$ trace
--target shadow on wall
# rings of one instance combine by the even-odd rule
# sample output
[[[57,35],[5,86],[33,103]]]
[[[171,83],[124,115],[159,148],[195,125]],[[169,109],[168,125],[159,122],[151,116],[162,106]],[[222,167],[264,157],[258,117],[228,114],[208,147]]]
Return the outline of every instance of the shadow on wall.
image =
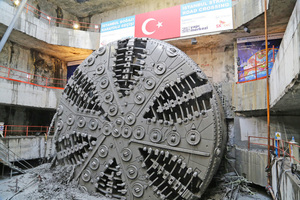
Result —
[[[55,113],[55,110],[37,109],[24,107],[12,106],[8,106],[0,105],[0,122],[4,122],[5,125],[19,125],[40,126],[46,126],[50,125],[52,118]]]

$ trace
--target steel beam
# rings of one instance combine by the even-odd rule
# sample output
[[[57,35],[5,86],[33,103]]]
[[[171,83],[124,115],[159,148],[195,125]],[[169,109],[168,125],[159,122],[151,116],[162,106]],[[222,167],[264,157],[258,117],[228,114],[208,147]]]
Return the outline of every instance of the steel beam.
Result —
[[[17,12],[13,18],[5,33],[2,38],[0,44],[0,52],[1,52],[4,46],[12,31],[14,27],[16,21],[19,17],[23,9],[27,2],[27,0],[22,0],[20,6],[18,8]]]

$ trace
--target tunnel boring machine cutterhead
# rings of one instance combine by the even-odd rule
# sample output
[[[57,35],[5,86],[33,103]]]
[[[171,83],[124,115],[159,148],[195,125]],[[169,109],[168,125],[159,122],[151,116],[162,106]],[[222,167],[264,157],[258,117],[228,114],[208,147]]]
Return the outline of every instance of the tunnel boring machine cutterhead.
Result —
[[[146,38],[131,38],[113,42],[94,51],[76,70],[65,87],[56,115],[54,141],[56,148],[56,165],[71,165],[74,171],[73,180],[78,181],[79,187],[92,193],[99,193],[113,199],[184,199],[188,200],[200,198],[210,182],[219,165],[224,149],[226,141],[225,125],[222,106],[217,93],[197,64],[181,51],[172,45],[158,40]]]

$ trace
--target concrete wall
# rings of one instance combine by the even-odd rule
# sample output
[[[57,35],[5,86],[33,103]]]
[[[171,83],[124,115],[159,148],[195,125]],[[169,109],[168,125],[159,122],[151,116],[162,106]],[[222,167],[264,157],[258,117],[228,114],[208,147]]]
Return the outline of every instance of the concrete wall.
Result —
[[[234,28],[237,28],[249,21],[253,19],[258,16],[264,12],[264,0],[254,0],[256,1],[250,0],[240,0],[234,4],[233,9],[233,18]]]
[[[4,144],[10,150],[16,154],[19,158],[14,158],[10,157],[9,160],[10,162],[21,159],[27,160],[43,158],[48,156],[49,155],[54,155],[54,148],[51,148],[52,142],[52,138],[51,136],[47,138],[47,140],[46,141],[44,136],[29,136],[27,137],[14,137],[0,138],[0,143]],[[44,142],[47,141],[46,143]]]
[[[48,15],[53,17],[66,19],[71,20],[78,21],[78,18],[67,11],[54,4],[50,1],[40,0],[28,0],[28,3],[42,12]],[[58,27],[66,27],[64,26],[66,25],[57,23],[58,24],[54,24]],[[4,0],[9,3],[12,1],[8,0]],[[38,17],[37,14],[36,16]],[[58,19],[57,21],[59,21]]]
[[[234,55],[233,45],[225,47],[221,45],[219,46],[202,47],[200,43],[200,45],[192,46],[192,48],[180,48],[184,52],[197,63],[206,75],[210,81],[214,83],[218,83],[233,82],[234,80],[234,59],[233,55]]]
[[[259,150],[248,151],[247,149],[237,148],[235,150],[236,155],[236,159],[238,160],[235,165],[236,169],[239,174],[239,175],[243,176],[253,183],[264,187],[265,186],[267,185],[267,175],[265,171],[265,167],[267,166],[267,152],[265,151],[257,151]]]
[[[266,79],[261,79],[263,80],[259,80],[245,83],[236,84],[238,83],[232,83],[231,85],[231,89],[230,93],[232,98],[232,102],[233,110],[237,112],[246,111],[248,111],[263,110],[267,108],[266,87]]]
[[[300,3],[298,0],[291,16],[279,49],[270,77],[270,105],[272,111],[281,112],[287,112],[291,114],[299,114],[300,108],[299,100],[300,102],[300,75],[300,25]],[[233,84],[232,89],[232,104],[236,112],[245,111],[262,110],[266,109],[266,80],[258,80],[260,81],[249,82],[241,84]]]
[[[236,116],[234,120],[235,121],[234,128],[235,134],[234,142],[236,146],[243,148],[247,148],[248,136],[267,137],[268,132],[267,129],[267,116],[254,117],[250,117]],[[294,135],[296,141],[300,141],[300,134],[299,136],[300,126],[299,122],[300,120],[300,116],[270,116],[270,127],[271,137],[275,137],[275,132],[280,132],[283,140],[290,141]],[[251,139],[251,141],[261,143],[267,144],[267,139]],[[257,148],[258,146],[252,145],[253,148]]]
[[[270,93],[271,97],[270,102],[272,107],[277,110],[290,110],[296,109],[300,110],[300,103],[299,105],[300,97],[299,87],[300,75],[299,77],[300,69],[300,6],[300,1],[297,1],[296,5],[292,14],[282,41],[280,47],[279,51],[274,64],[270,78]]]
[[[235,116],[234,121],[233,134],[229,135],[229,140],[231,148],[227,156],[229,160],[235,167],[239,174],[244,176],[250,181],[263,187],[267,185],[267,173],[265,172],[265,168],[267,165],[267,148],[266,146],[251,144],[250,147],[250,152],[248,149],[248,136],[252,136],[263,137],[267,138],[267,116],[255,117]],[[299,136],[300,126],[299,122],[300,120],[300,116],[271,116],[270,121],[270,129],[271,137],[275,138],[275,132],[280,132],[283,140],[288,141],[294,136],[296,141],[300,141],[300,134]],[[267,145],[267,139],[252,138],[250,142],[255,143],[263,144]]]
[[[50,89],[32,85],[13,81],[8,80],[4,79],[0,79],[0,86],[1,84],[0,91],[0,104],[16,105],[21,106],[27,106],[41,108],[49,108],[56,109],[57,106],[61,96],[62,90],[56,89]]]
[[[100,35],[96,32],[89,32],[85,31],[75,30],[68,28],[57,27],[49,24],[47,20],[42,19],[38,19],[34,14],[30,12],[26,14],[26,10],[25,8],[16,23],[15,29],[37,39],[48,43],[48,44],[68,46],[69,47],[74,47],[86,49],[91,49],[95,50],[95,49],[99,48]],[[16,12],[16,8],[15,8],[4,1],[0,1],[0,13],[1,11],[0,23],[1,23],[7,26],[9,25],[13,17]]]

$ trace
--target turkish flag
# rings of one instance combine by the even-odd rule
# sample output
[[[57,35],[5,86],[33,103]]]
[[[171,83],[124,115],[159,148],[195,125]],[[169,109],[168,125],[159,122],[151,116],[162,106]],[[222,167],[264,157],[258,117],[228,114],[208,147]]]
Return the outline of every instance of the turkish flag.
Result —
[[[173,7],[141,14],[135,16],[135,37],[147,37],[157,39],[164,39],[180,37],[180,6],[177,6]]]

